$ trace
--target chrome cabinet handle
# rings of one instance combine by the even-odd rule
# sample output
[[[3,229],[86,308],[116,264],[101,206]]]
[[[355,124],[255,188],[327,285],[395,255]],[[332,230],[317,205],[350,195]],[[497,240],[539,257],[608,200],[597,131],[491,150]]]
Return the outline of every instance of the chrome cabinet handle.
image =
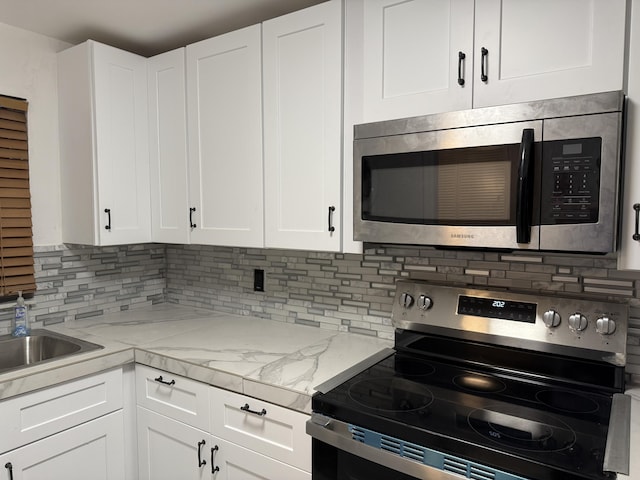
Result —
[[[465,82],[462,69],[466,56],[464,52],[460,51],[459,50],[458,57],[458,79],[457,81],[460,86],[464,86]]]
[[[189,216],[190,228],[194,229],[195,228],[198,226],[193,222],[193,214],[196,210],[196,208],[195,207],[191,207],[189,210]]]
[[[632,237],[634,241],[640,241],[640,203],[637,203],[633,205],[633,209],[635,210],[635,232]]]
[[[488,68],[488,51],[485,47],[481,47],[481,81],[483,82],[487,82],[488,80],[488,74],[487,76]]]
[[[11,462],[7,462],[5,465],[5,469],[9,470],[8,471],[9,476],[9,480],[13,480],[13,467]]]
[[[215,466],[214,459],[214,453],[218,451],[219,449],[218,445],[216,445],[212,448],[211,449],[211,473],[214,474],[220,470],[218,466]]]
[[[111,209],[107,208],[105,208],[104,212],[107,214],[108,218],[107,225],[105,225],[105,229],[109,231],[111,230]]]
[[[168,381],[164,380],[162,376],[160,376],[156,378],[155,377],[154,381],[161,383],[165,385],[172,386],[176,383],[174,379],[173,379],[170,381]]]
[[[250,413],[260,416],[264,416],[268,413],[267,412],[264,408],[259,412],[254,410],[251,410],[249,404],[245,402],[245,405],[241,407],[240,406],[240,410]]]
[[[333,212],[335,212],[336,208],[335,206],[329,206],[328,209],[328,231],[332,233],[335,231],[335,227],[333,225]]]
[[[201,449],[206,443],[205,439],[200,442],[198,442],[198,466],[199,468],[205,465],[206,465],[206,460],[202,460],[201,455]]]

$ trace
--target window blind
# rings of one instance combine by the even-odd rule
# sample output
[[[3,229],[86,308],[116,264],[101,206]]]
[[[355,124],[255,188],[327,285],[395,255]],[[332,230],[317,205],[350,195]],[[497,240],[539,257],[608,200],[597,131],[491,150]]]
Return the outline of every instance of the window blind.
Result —
[[[12,296],[19,292],[30,293],[36,290],[34,271],[31,208],[29,181],[28,145],[27,134],[27,101],[12,97],[0,96],[0,297]]]

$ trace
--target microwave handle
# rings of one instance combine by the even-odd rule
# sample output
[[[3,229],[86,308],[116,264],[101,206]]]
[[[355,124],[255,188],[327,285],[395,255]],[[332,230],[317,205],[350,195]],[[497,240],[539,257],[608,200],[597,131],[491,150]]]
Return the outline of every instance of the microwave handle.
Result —
[[[517,243],[530,243],[531,239],[533,196],[533,187],[532,163],[534,136],[534,129],[523,129],[520,150],[520,160],[518,172],[517,202],[516,205],[516,229]]]

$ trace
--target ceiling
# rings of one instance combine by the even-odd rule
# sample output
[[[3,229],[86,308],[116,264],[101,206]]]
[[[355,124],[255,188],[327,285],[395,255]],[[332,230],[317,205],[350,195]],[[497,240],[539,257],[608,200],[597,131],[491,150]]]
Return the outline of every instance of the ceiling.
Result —
[[[145,56],[150,56],[250,25],[319,3],[325,0],[0,0],[0,22],[75,44],[91,39]]]

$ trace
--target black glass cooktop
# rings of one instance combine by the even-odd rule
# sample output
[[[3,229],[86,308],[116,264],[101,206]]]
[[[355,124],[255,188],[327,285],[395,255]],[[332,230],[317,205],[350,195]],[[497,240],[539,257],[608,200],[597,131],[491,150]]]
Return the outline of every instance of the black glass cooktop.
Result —
[[[409,354],[396,353],[326,393],[313,396],[313,410],[354,425],[433,449],[534,479],[563,479],[574,478],[597,479],[610,478],[602,470],[611,401],[611,395],[587,389],[574,389],[548,383],[538,378],[472,368],[431,359],[419,358]]]

